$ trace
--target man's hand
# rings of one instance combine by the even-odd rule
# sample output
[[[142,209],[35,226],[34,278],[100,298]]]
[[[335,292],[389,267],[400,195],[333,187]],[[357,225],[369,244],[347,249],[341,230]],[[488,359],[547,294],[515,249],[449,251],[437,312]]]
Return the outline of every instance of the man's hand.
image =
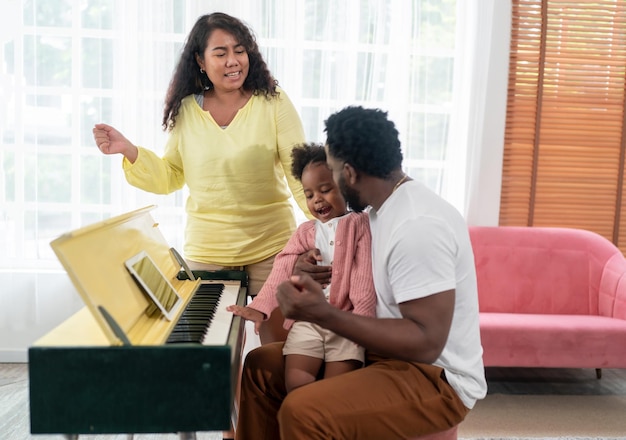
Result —
[[[325,287],[331,282],[331,266],[325,266],[317,265],[318,262],[322,261],[322,257],[319,249],[312,249],[299,256],[294,267],[293,274],[298,276],[305,274],[309,275],[313,280]]]
[[[333,308],[325,298],[321,285],[314,280],[308,275],[293,275],[289,281],[285,281],[278,286],[276,295],[281,310],[284,316],[291,319],[316,323],[322,318],[326,316],[329,310]]]
[[[226,307],[226,310],[231,312],[235,315],[240,316],[246,320],[253,321],[255,324],[254,329],[256,334],[259,334],[259,330],[261,325],[265,318],[265,314],[250,307],[244,307],[236,305],[231,305]]]

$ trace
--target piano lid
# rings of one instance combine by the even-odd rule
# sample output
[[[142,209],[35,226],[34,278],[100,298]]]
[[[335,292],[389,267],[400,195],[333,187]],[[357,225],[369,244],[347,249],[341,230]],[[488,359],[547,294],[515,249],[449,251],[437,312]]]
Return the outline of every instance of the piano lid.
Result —
[[[172,323],[160,314],[149,316],[146,312],[152,304],[150,299],[139,286],[125,266],[125,261],[143,251],[149,255],[183,299],[187,303],[200,281],[178,280],[177,275],[181,267],[171,254],[169,246],[150,213],[157,206],[151,205],[146,207],[87,226],[65,234],[52,241],[51,246],[64,267],[77,290],[110,345],[122,345],[122,338],[116,335],[112,325],[106,319],[113,319],[124,333],[133,345],[156,345],[164,342]],[[178,314],[182,313],[182,307]]]

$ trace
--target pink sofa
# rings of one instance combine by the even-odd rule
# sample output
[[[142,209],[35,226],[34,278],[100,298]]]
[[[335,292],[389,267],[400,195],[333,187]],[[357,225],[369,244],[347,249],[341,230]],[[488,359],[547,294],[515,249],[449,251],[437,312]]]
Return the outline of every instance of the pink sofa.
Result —
[[[585,230],[541,227],[494,227],[472,226],[470,230],[477,271],[480,317],[480,326],[485,366],[524,367],[595,368],[600,378],[601,368],[626,368],[626,260],[619,249],[602,236]]]

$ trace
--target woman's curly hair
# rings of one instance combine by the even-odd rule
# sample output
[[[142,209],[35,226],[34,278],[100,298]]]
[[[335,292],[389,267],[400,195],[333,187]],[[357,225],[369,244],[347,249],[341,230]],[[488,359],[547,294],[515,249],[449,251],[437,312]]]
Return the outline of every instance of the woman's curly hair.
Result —
[[[278,82],[271,74],[261,54],[253,32],[248,26],[238,19],[226,14],[217,12],[201,16],[196,22],[188,36],[167,91],[165,102],[162,124],[164,130],[169,131],[175,126],[182,99],[191,94],[198,94],[213,86],[207,75],[201,72],[196,59],[196,55],[203,57],[211,33],[216,29],[221,29],[233,35],[238,42],[245,48],[249,59],[249,72],[243,84],[243,89],[252,92],[256,95],[264,94],[268,99],[277,95],[276,89]]]
[[[312,163],[322,163],[326,165],[326,156],[324,148],[322,144],[314,143],[304,143],[306,144],[301,144],[293,148],[291,154],[292,160],[291,171],[293,176],[299,181],[301,181],[303,172],[306,166]]]
[[[394,123],[387,118],[387,113],[379,109],[365,109],[359,106],[349,106],[331,115],[325,122],[326,142],[330,154],[339,160],[349,163],[356,169],[372,176],[387,179],[393,171],[401,168],[402,160],[401,144]]]

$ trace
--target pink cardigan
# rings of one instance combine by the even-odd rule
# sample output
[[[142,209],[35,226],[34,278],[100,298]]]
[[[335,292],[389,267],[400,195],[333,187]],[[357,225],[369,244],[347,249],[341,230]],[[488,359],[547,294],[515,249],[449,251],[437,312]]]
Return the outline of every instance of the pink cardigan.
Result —
[[[337,227],[329,299],[330,304],[344,311],[351,311],[356,314],[373,317],[376,312],[376,296],[372,275],[371,250],[371,235],[367,213],[350,213],[340,220]],[[276,256],[271,273],[257,295],[248,306],[265,314],[267,318],[278,305],[275,293],[279,284],[291,276],[298,256],[307,251],[315,248],[315,220],[311,220],[300,225],[281,252]],[[295,321],[285,318],[284,328],[289,329]]]

